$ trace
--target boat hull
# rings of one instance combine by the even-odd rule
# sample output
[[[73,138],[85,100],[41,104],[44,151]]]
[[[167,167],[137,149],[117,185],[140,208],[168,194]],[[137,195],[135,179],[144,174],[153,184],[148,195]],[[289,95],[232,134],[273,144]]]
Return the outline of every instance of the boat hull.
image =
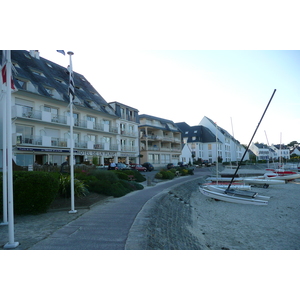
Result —
[[[200,187],[199,185],[199,189],[202,194],[207,197],[210,198],[222,201],[234,203],[243,204],[262,205],[267,205],[268,203],[268,201],[263,200],[259,200],[251,198],[245,197],[238,197],[233,195],[229,195],[224,192],[226,191],[220,192],[216,192],[208,189],[204,187]]]
[[[227,185],[226,188],[221,187],[223,186],[211,185],[205,185],[204,187],[212,191],[224,193],[225,191],[228,187]],[[264,196],[256,194],[255,197],[255,199],[262,200],[268,200],[271,198],[268,196]],[[237,194],[239,193],[239,189],[237,189],[237,186],[234,186],[234,188],[229,190],[237,190]],[[250,192],[248,197],[250,197],[251,196]]]
[[[247,177],[249,178],[244,178],[244,183],[258,185],[272,185],[285,184],[285,181],[283,180],[267,178],[269,179],[264,178],[266,177],[258,178],[260,177],[255,178]]]

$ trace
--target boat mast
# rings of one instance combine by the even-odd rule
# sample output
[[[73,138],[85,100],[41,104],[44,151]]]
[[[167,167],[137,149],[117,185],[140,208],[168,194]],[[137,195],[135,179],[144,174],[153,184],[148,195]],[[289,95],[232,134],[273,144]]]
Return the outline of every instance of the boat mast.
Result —
[[[238,166],[229,184],[225,193],[229,190],[236,175],[245,156],[249,148],[256,133],[259,127],[270,104],[276,91],[276,89],[274,89],[273,93],[268,103],[260,120],[250,141],[241,159],[238,164]]]

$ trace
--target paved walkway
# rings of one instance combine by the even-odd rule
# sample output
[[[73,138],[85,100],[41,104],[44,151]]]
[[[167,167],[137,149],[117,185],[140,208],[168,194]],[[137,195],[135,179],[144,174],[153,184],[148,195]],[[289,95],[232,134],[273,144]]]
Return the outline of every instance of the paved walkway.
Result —
[[[143,233],[138,231],[136,225],[132,231],[133,223],[138,224],[140,220],[145,214],[139,214],[147,202],[160,194],[176,185],[184,183],[202,176],[211,174],[208,169],[195,169],[195,176],[189,176],[177,178],[173,180],[158,184],[152,187],[147,187],[143,190],[134,192],[120,198],[114,198],[104,203],[95,206],[88,210],[79,210],[79,216],[74,220],[50,234],[47,238],[40,240],[36,236],[36,241],[32,240],[30,246],[25,248],[20,246],[15,249],[46,250],[113,250],[136,249],[135,246]],[[55,223],[51,222],[51,215],[46,214],[44,219],[50,219],[46,222],[49,229],[57,225],[57,212]],[[32,224],[34,232],[38,232],[38,224]],[[70,215],[65,212],[58,212],[65,218]],[[47,230],[47,227],[42,229]]]

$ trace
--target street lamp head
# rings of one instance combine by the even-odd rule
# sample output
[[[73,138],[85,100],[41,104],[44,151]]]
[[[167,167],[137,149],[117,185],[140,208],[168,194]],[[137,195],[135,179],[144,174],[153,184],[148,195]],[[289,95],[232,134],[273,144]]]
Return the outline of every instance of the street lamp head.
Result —
[[[67,53],[68,55],[72,55],[75,54],[71,51],[68,51]]]

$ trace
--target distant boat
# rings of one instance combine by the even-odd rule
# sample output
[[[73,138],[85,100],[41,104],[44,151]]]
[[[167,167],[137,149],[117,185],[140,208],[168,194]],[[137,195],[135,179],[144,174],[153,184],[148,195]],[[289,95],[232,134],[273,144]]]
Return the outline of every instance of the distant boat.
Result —
[[[296,172],[292,171],[286,171],[282,169],[266,169],[267,172],[264,175],[265,178],[274,179],[274,178],[277,179],[289,181],[294,180],[298,178],[300,178],[300,174]]]
[[[263,185],[264,188],[268,188],[269,186],[270,185],[286,184],[285,180],[282,180],[277,177],[276,178],[276,179],[266,177],[262,176],[257,176],[259,177],[245,177],[243,180],[244,183],[255,185]]]

